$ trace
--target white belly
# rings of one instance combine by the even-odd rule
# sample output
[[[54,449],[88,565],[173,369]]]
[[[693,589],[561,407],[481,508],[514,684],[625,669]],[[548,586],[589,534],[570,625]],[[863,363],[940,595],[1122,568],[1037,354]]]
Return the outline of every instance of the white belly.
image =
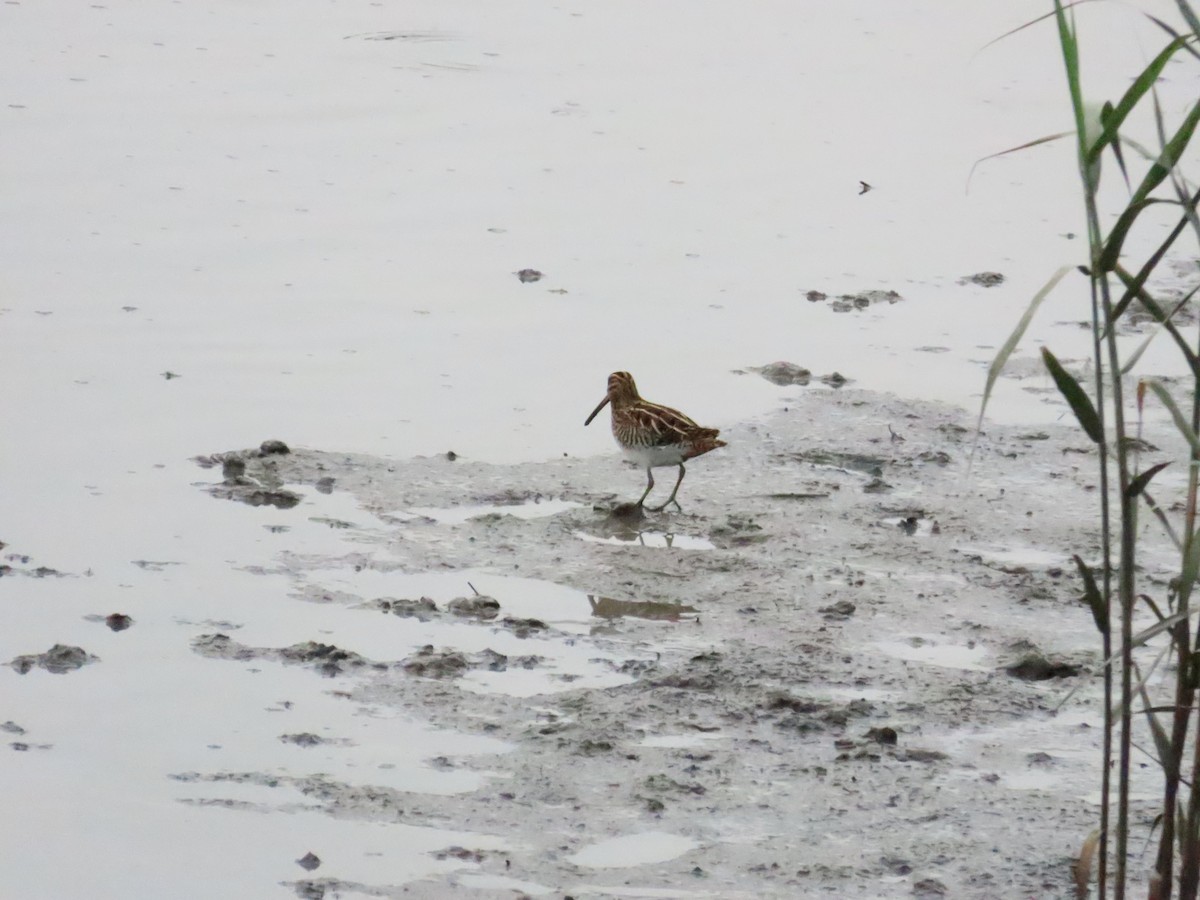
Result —
[[[648,468],[672,466],[680,465],[684,458],[682,448],[677,446],[651,446],[645,447],[622,448],[625,458],[635,463],[641,468]]]

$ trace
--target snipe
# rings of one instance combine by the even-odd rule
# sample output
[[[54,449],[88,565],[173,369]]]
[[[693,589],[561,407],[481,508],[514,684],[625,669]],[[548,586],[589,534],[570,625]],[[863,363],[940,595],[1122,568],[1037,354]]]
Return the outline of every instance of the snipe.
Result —
[[[657,513],[673,503],[680,509],[676,496],[685,474],[685,461],[725,446],[726,442],[718,439],[719,430],[700,426],[687,416],[677,410],[645,400],[639,394],[633,378],[628,372],[615,372],[609,376],[606,396],[584,422],[586,427],[607,404],[611,404],[612,431],[626,458],[646,469],[648,482],[646,489],[635,505],[640,508],[654,486],[652,468],[678,465],[679,475],[669,498],[661,506],[648,508]]]

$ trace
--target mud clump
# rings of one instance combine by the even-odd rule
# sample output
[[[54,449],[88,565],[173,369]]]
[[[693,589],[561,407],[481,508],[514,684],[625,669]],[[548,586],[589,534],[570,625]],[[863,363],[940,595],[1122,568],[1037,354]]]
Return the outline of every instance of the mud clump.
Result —
[[[867,290],[856,293],[840,295],[830,302],[830,309],[835,312],[841,313],[864,310],[878,304],[892,305],[905,299],[895,290]]]
[[[439,611],[434,601],[426,596],[418,599],[396,599],[380,598],[371,602],[384,612],[404,618],[416,618],[421,621],[428,621],[438,615]]]
[[[782,386],[791,385],[807,385],[811,381],[812,373],[808,369],[790,362],[778,361],[761,367],[749,369],[756,372],[771,383]]]
[[[207,657],[238,661],[257,659],[272,659],[291,664],[311,664],[320,674],[330,677],[342,674],[346,668],[353,669],[368,667],[379,669],[387,668],[385,664],[373,662],[354,652],[341,649],[333,645],[310,641],[283,648],[253,648],[235,641],[225,634],[217,633],[197,636],[192,643],[193,651]]]
[[[192,642],[192,650],[206,657],[242,661],[255,658],[256,654],[254,650],[235,641],[227,635],[220,633],[199,635]]]
[[[59,644],[55,644],[45,653],[16,656],[9,664],[18,674],[26,674],[34,668],[42,668],[53,674],[65,674],[76,670],[87,664],[98,661],[98,658],[79,647]]]
[[[959,284],[973,284],[987,288],[997,286],[1004,283],[1006,279],[1003,273],[987,271],[974,274],[960,279]]]
[[[279,739],[283,742],[306,748],[317,746],[326,742],[318,735],[307,733],[287,734],[281,735]]]
[[[1081,673],[1081,666],[1057,660],[1050,660],[1037,650],[1025,653],[1015,662],[1004,668],[1006,673],[1012,677],[1027,681],[1040,681],[1072,677]]]
[[[897,744],[898,740],[898,735],[895,729],[887,726],[871,729],[866,733],[866,738],[881,744],[893,746]]]
[[[483,862],[486,857],[482,851],[472,850],[458,846],[453,846],[445,850],[437,851],[433,854],[435,858],[439,860],[454,859],[477,864]]]
[[[417,655],[402,662],[401,667],[410,674],[421,677],[438,678],[458,677],[470,667],[465,654],[455,651],[436,651],[432,645],[427,645],[420,650]]]
[[[333,645],[309,641],[278,650],[279,658],[286,662],[293,662],[313,664],[324,675],[331,677],[341,674],[344,667],[358,668],[367,665],[369,661],[360,655],[351,651],[343,650]]]
[[[268,490],[252,484],[225,483],[210,488],[210,494],[221,499],[235,500],[254,507],[269,506],[284,510],[293,508],[300,503],[302,496],[287,489]]]
[[[763,531],[762,527],[751,517],[735,514],[728,516],[724,522],[714,525],[710,531],[710,538],[715,545],[726,547],[740,547],[765,542],[768,537]]]
[[[488,621],[497,617],[500,611],[500,604],[495,598],[485,595],[479,595],[472,597],[464,597],[451,600],[447,605],[447,609],[456,616]]]
[[[831,605],[821,608],[818,612],[825,618],[832,621],[843,621],[850,618],[855,612],[856,608],[855,604],[847,600],[840,600]]]
[[[507,629],[513,632],[516,637],[523,639],[533,634],[545,631],[550,627],[544,622],[538,619],[532,618],[519,619],[510,617],[506,617],[500,624]]]
[[[453,650],[437,650],[431,645],[426,645],[414,655],[401,662],[400,667],[410,675],[436,679],[457,678],[470,669],[480,669],[495,672],[502,672],[512,668],[532,669],[541,664],[543,658],[535,656],[510,657],[490,649],[471,654]]]

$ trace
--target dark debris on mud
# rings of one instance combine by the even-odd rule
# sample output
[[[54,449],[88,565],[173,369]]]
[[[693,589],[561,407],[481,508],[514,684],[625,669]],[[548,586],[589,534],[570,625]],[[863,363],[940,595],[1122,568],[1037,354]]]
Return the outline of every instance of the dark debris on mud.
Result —
[[[18,674],[26,674],[35,668],[41,668],[53,674],[64,674],[75,671],[90,663],[97,662],[98,658],[80,647],[56,644],[44,653],[21,655],[14,658],[9,664]]]

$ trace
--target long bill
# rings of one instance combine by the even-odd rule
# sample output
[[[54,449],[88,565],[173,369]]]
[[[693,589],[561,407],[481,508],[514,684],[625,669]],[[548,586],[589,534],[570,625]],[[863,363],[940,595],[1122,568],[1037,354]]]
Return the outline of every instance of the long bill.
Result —
[[[610,396],[606,395],[605,397],[587,418],[585,422],[585,427],[591,423],[591,422],[610,401]]]

